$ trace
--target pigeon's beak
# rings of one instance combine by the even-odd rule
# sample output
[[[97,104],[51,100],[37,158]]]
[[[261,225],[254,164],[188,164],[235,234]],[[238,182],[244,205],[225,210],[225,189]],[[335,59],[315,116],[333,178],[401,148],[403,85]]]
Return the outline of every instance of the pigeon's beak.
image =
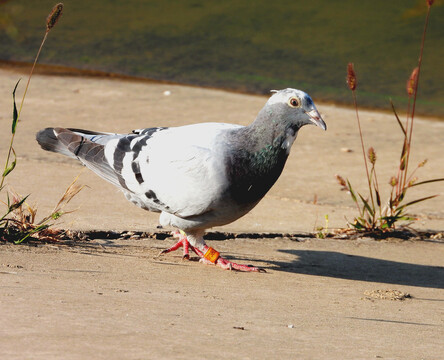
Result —
[[[328,129],[327,128],[326,124],[319,113],[316,109],[314,109],[306,113],[309,117],[311,122],[324,130]]]

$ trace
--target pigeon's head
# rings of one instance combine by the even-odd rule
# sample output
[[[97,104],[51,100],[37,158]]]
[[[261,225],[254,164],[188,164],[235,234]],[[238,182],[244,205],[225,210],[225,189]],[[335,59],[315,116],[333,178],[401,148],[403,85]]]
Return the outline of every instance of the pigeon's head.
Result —
[[[274,114],[277,114],[283,121],[287,122],[297,129],[308,124],[313,124],[318,126],[324,130],[326,130],[326,125],[309,95],[302,91],[296,89],[289,88],[279,91],[273,90],[274,93],[267,102],[266,106],[271,108]]]

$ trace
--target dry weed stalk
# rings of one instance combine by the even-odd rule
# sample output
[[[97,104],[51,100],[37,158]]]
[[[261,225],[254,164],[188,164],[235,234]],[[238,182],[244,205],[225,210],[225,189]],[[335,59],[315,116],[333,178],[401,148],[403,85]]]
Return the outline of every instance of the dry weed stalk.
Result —
[[[64,194],[50,215],[37,223],[35,221],[37,209],[26,203],[27,196],[23,198],[14,193],[7,193],[6,211],[0,218],[0,239],[5,240],[9,240],[13,239],[15,243],[20,243],[32,236],[46,237],[53,236],[59,232],[48,228],[51,220],[56,220],[63,214],[68,213],[62,210],[83,187],[76,184],[78,177],[76,177]],[[58,3],[53,8],[46,20],[46,30],[31,69],[19,109],[17,110],[15,95],[20,79],[16,84],[13,91],[13,108],[12,133],[5,165],[0,184],[0,191],[4,189],[5,178],[14,170],[17,160],[15,151],[13,145],[18,122],[33,72],[44,44],[51,29],[55,26],[62,14],[63,10],[63,3]],[[13,161],[10,161],[13,154]]]
[[[12,134],[7,157],[4,170],[0,184],[0,190],[3,189],[3,185],[6,177],[16,166],[16,154],[13,148],[13,144],[15,136],[17,123],[19,119],[30,82],[37,62],[42,49],[50,30],[53,28],[62,14],[63,8],[63,3],[57,3],[53,8],[51,12],[48,16],[46,22],[46,30],[38,51],[33,63],[27,82],[23,95],[18,112],[17,109],[15,99],[15,93],[20,80],[17,82],[13,91],[13,113],[12,130]],[[10,165],[11,152],[14,156],[14,159]]]
[[[369,191],[369,195],[366,199],[359,193],[355,192],[350,183],[340,176],[336,175],[337,180],[343,190],[348,190],[358,210],[359,214],[350,225],[357,230],[373,230],[377,229],[385,231],[394,228],[399,221],[411,221],[415,219],[406,213],[406,209],[412,205],[435,197],[438,195],[427,196],[407,203],[403,203],[407,190],[411,187],[444,180],[444,178],[433,179],[419,182],[414,175],[419,168],[424,166],[427,160],[423,161],[408,175],[409,162],[411,151],[415,110],[424,45],[430,12],[433,1],[427,0],[428,9],[421,41],[420,53],[417,66],[412,72],[407,82],[406,88],[408,99],[407,119],[404,126],[398,115],[392,102],[391,106],[397,121],[404,135],[404,138],[397,175],[391,177],[389,183],[391,187],[390,197],[386,205],[382,205],[380,197],[379,186],[375,166],[377,158],[376,153],[373,147],[369,147],[366,158],[365,148],[356,98],[357,78],[353,63],[349,63],[347,69],[347,85],[352,92],[363,156]],[[368,166],[367,157],[371,165],[370,172]]]

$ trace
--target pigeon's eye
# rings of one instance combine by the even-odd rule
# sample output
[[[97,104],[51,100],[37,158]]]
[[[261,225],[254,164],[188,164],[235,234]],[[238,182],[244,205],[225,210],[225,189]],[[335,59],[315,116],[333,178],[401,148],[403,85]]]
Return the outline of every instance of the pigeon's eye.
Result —
[[[300,100],[297,98],[290,98],[289,103],[290,106],[295,108],[300,107]]]

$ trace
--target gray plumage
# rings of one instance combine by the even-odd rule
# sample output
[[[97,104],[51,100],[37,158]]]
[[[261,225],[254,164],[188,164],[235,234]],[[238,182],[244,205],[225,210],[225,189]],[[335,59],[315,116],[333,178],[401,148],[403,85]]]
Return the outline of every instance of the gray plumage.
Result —
[[[249,212],[264,196],[280,176],[299,129],[306,124],[314,124],[327,129],[309,96],[300,90],[286,89],[273,94],[259,113],[255,121],[248,126],[218,123],[207,123],[168,128],[164,127],[136,130],[129,134],[102,133],[77,129],[47,128],[37,133],[37,140],[43,149],[76,158],[93,171],[122,190],[129,201],[144,209],[161,213],[160,222],[163,226],[170,225],[188,233],[191,245],[200,247],[204,244],[202,236],[205,229],[234,221]]]

